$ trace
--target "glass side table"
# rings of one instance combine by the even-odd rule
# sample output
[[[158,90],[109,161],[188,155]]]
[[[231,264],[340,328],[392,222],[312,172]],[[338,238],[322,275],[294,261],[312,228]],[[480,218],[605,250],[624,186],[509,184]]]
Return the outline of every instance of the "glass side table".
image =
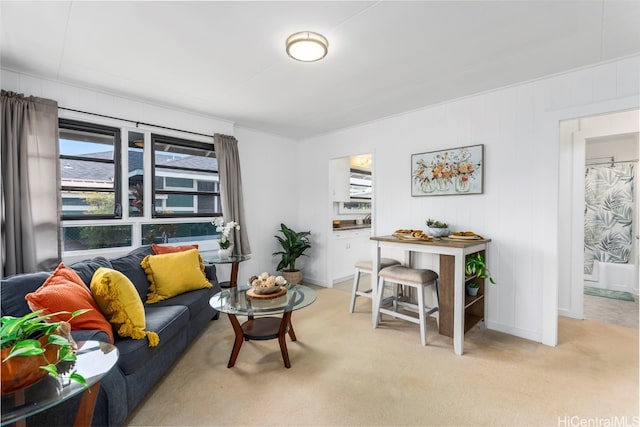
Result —
[[[228,281],[219,282],[220,286],[224,288],[228,288],[237,286],[237,280],[239,265],[242,262],[251,259],[250,255],[233,255],[226,259],[219,259],[217,251],[201,251],[200,253],[205,265],[222,264],[231,264],[231,269],[230,280]]]
[[[228,364],[228,368],[233,368],[244,340],[265,340],[278,339],[285,367],[290,368],[290,362],[286,345],[286,335],[288,334],[293,342],[297,340],[291,321],[292,312],[308,306],[316,300],[316,291],[306,286],[289,284],[285,286],[287,290],[285,294],[274,298],[258,298],[247,295],[248,285],[226,289],[214,295],[210,300],[210,306],[219,311],[227,314],[234,330],[235,339],[231,355]],[[248,320],[241,325],[236,316],[247,316]],[[282,317],[274,316],[282,313]]]
[[[89,388],[87,389],[78,383],[70,380],[65,373],[58,378],[48,375],[41,380],[26,388],[2,396],[1,419],[0,425],[4,426],[13,423],[17,426],[25,426],[26,418],[55,406],[77,395],[82,393],[82,399],[75,420],[75,426],[90,426],[96,401],[99,392],[101,380],[117,362],[119,354],[117,348],[111,344],[97,341],[79,341],[76,355],[77,359],[73,369],[84,377],[87,381]]]

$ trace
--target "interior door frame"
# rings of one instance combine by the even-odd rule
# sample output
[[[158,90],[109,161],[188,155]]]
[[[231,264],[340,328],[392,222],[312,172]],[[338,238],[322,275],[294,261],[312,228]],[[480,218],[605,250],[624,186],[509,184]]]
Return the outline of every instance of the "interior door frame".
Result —
[[[584,169],[586,165],[586,143],[587,139],[636,133],[640,132],[638,121],[620,121],[616,123],[615,117],[612,117],[613,127],[593,130],[580,129],[572,132],[572,173],[571,180],[572,184],[571,209],[571,228],[570,246],[571,250],[570,283],[570,303],[567,311],[563,314],[573,318],[584,319],[584,244],[585,174]],[[632,110],[602,114],[598,114],[577,119],[578,123],[582,120],[587,120],[601,116],[635,114],[640,114],[640,110]],[[637,281],[638,260],[636,260],[636,279]]]
[[[334,214],[334,204],[332,191],[333,181],[331,162],[335,160],[365,155],[371,155],[371,165],[370,165],[372,180],[371,211],[369,214],[371,219],[371,234],[373,236],[375,216],[375,193],[376,189],[374,165],[375,157],[375,151],[372,147],[370,150],[365,150],[358,154],[349,154],[337,156],[331,156],[329,159],[328,170],[329,168],[329,186],[328,193],[329,199],[327,213],[331,221],[327,221],[328,227],[330,227],[328,232],[327,249],[326,270],[328,273],[327,281],[328,287],[333,288],[334,286],[333,280],[334,274],[333,262],[334,250],[334,244],[332,220],[335,219]]]

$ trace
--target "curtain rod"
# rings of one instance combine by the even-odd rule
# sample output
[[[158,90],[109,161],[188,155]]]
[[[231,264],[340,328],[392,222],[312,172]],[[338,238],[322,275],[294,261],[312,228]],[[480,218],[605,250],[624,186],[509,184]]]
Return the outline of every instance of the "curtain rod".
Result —
[[[632,160],[610,161],[606,161],[593,163],[588,163],[586,165],[587,167],[591,166],[600,165],[611,165],[619,163],[637,163],[639,159],[634,159]],[[588,158],[587,161],[588,162]]]
[[[132,123],[136,124],[136,128],[140,125],[148,126],[167,130],[176,131],[189,134],[213,138],[213,135],[204,134],[196,132],[188,131],[180,129],[147,123],[138,121],[111,116],[95,113],[74,109],[62,107],[57,107],[61,110],[63,110],[80,113],[101,117],[111,119]]]

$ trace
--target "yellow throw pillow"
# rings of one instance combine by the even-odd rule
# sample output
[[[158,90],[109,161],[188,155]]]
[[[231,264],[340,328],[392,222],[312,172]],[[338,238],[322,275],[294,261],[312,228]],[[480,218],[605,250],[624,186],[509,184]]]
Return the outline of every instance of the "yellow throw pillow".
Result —
[[[150,348],[158,345],[159,341],[158,333],[145,331],[146,323],[144,308],[140,297],[133,283],[122,273],[116,270],[100,267],[94,273],[90,286],[93,297],[101,311],[113,326],[121,337],[130,337],[134,339],[148,338]]]
[[[204,273],[204,265],[198,250],[192,249],[187,251],[156,255],[147,255],[140,264],[145,271],[150,284],[146,303],[155,303],[189,291],[212,287]]]

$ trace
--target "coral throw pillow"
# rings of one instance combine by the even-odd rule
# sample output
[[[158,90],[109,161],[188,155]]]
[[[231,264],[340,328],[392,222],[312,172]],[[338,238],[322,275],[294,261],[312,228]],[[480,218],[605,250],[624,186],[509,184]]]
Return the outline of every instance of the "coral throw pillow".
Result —
[[[43,310],[43,314],[51,314],[63,311],[69,313],[52,316],[52,321],[69,321],[72,330],[102,330],[109,336],[110,344],[114,342],[112,326],[103,316],[93,298],[89,289],[75,271],[61,262],[56,269],[36,291],[27,294],[25,298],[32,311]],[[82,309],[91,309],[91,310],[69,320],[71,312]]]
[[[150,283],[149,290],[146,303],[155,303],[170,298],[188,291],[213,287],[204,274],[204,266],[201,256],[195,248],[187,251],[166,254],[146,256],[141,263],[141,265],[145,272]]]
[[[101,267],[96,270],[91,281],[91,292],[101,311],[114,327],[120,337],[130,337],[134,339],[143,339],[147,337],[150,347],[158,346],[159,340],[157,333],[145,331],[146,323],[144,307],[140,297],[133,283],[121,272],[109,268]]]
[[[163,254],[179,252],[186,251],[192,249],[199,249],[198,245],[192,245],[170,246],[165,246],[154,244],[152,244],[152,248],[155,254]]]

